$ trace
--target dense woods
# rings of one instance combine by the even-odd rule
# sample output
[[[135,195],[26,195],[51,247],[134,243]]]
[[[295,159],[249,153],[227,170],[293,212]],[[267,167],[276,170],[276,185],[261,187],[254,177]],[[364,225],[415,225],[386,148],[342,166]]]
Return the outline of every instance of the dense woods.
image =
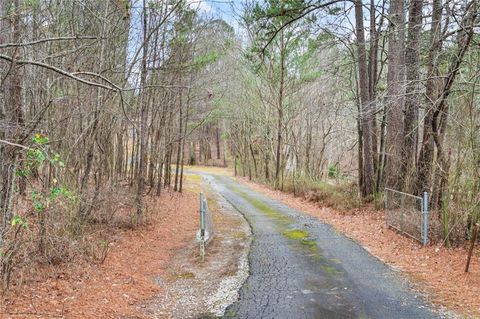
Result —
[[[70,260],[81,249],[82,237],[98,224],[116,225],[118,198],[128,204],[128,225],[142,224],[148,214],[147,196],[161,196],[164,189],[183,192],[184,164],[232,165],[235,173],[270,184],[279,189],[301,194],[312,193],[318,201],[334,198],[345,203],[378,200],[386,187],[417,195],[428,190],[437,226],[431,232],[446,243],[461,242],[469,236],[471,226],[478,221],[480,181],[479,42],[480,5],[477,0],[343,1],[235,1],[236,22],[210,17],[194,1],[66,0],[0,0],[0,245],[3,280],[7,283],[12,270],[30,261],[56,263]]]
[[[475,1],[266,1],[262,3],[252,1],[244,3],[242,20],[247,40],[245,57],[251,69],[243,75],[244,99],[232,98],[232,106],[242,102],[242,108],[233,107],[238,115],[229,127],[234,157],[241,174],[260,178],[280,189],[307,194],[317,199],[336,197],[345,207],[357,192],[365,201],[380,199],[385,187],[417,195],[427,191],[430,197],[434,229],[431,235],[447,243],[453,241],[460,242],[469,236],[471,225],[478,221],[478,119],[479,21],[479,3]]]
[[[209,74],[219,66],[219,58],[231,44],[232,28],[222,21],[201,19],[195,10],[184,1],[168,2],[136,1],[16,1],[1,1],[0,64],[1,71],[0,148],[1,186],[0,190],[2,270],[7,282],[13,265],[19,267],[33,259],[51,263],[67,261],[90,247],[82,247],[82,238],[92,230],[89,225],[118,223],[119,202],[133,205],[128,213],[130,225],[142,223],[146,212],[144,197],[149,194],[159,196],[164,188],[182,192],[183,166],[191,149],[188,138],[194,130],[207,125],[213,101],[213,92],[208,88],[216,82]]]

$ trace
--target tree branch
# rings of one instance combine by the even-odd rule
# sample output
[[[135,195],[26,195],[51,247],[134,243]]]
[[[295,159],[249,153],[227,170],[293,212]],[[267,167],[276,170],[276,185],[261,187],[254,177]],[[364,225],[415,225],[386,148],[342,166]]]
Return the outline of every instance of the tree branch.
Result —
[[[95,82],[84,79],[75,75],[75,73],[70,73],[64,70],[57,67],[40,62],[36,61],[26,60],[16,60],[4,54],[0,54],[0,59],[1,59],[20,65],[32,65],[44,68],[69,78],[87,85],[92,86],[103,88],[112,91],[119,91],[119,87],[115,85],[114,87]],[[101,75],[95,74],[98,77],[104,79]],[[94,73],[89,73],[87,74],[91,75]],[[110,81],[107,82],[111,83]]]
[[[79,40],[90,39],[98,39],[98,37],[94,36],[74,36],[72,37],[61,37],[49,38],[41,39],[34,41],[22,43],[8,43],[0,44],[0,49],[8,48],[13,47],[25,47],[48,42],[61,41]]]
[[[30,150],[31,148],[28,147],[23,145],[7,141],[7,140],[0,139],[0,143],[1,143],[12,146],[18,147],[26,150]]]
[[[325,3],[314,5],[310,5],[304,8],[302,13],[283,24],[277,29],[271,32],[271,35],[269,39],[262,49],[261,51],[263,55],[270,44],[271,44],[278,34],[280,32],[288,26],[301,19],[310,13],[319,9],[324,8],[333,4],[340,2],[345,2],[342,0],[332,0],[330,1]]]

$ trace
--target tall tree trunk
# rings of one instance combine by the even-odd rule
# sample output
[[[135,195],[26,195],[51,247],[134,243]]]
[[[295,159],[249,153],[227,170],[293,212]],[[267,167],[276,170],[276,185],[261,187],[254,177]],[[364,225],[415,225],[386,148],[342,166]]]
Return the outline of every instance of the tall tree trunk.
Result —
[[[377,120],[376,89],[377,78],[378,58],[378,42],[379,42],[376,25],[376,14],[375,1],[371,0],[369,12],[370,16],[370,44],[368,64],[369,97],[372,104],[372,109],[375,113],[372,118],[372,149],[374,153],[373,161],[375,173],[379,169],[378,144],[378,140],[377,136],[378,132],[377,124]]]
[[[374,194],[374,169],[372,137],[373,133],[372,128],[372,118],[373,116],[370,103],[368,83],[368,74],[367,57],[365,45],[363,6],[361,0],[355,0],[355,10],[356,30],[358,57],[358,72],[360,99],[360,116],[363,150],[362,152],[363,156],[363,167],[359,167],[359,170],[362,170],[362,179],[361,192],[364,197]]]
[[[434,150],[432,126],[433,114],[435,110],[435,106],[438,95],[440,80],[438,77],[438,67],[437,63],[439,54],[442,47],[441,32],[441,21],[443,8],[441,0],[433,0],[432,22],[430,40],[431,44],[427,59],[427,72],[428,76],[426,84],[426,102],[423,129],[423,138],[417,165],[417,176],[414,193],[419,194],[424,191],[430,191],[431,185],[431,173],[434,154]]]
[[[423,0],[412,0],[410,3],[408,29],[408,35],[405,54],[406,76],[406,94],[405,103],[404,134],[404,144],[402,152],[402,179],[404,183],[403,188],[405,192],[412,192],[413,174],[415,167],[417,154],[416,154],[418,139],[419,111],[418,101],[420,100],[419,77],[420,51],[420,33],[422,29],[422,22]]]
[[[393,189],[400,189],[403,187],[402,176],[402,148],[404,144],[403,113],[404,92],[403,88],[404,82],[404,69],[405,65],[404,60],[404,53],[405,33],[404,24],[405,20],[404,15],[404,0],[392,0],[390,4],[390,20],[388,54],[387,93],[384,104],[387,110],[386,117],[387,124],[386,129],[386,151],[387,155],[386,164],[386,186]]]

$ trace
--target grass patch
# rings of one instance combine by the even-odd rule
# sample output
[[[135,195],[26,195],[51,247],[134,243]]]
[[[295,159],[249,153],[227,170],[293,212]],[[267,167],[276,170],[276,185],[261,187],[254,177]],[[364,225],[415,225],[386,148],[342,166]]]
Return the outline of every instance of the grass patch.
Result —
[[[234,234],[234,238],[238,240],[243,241],[247,240],[249,236],[246,233],[242,232],[235,232]]]
[[[185,273],[177,274],[176,277],[178,279],[190,279],[195,278],[195,275],[191,272],[187,272]]]
[[[285,179],[283,186],[283,192],[293,193],[296,196],[300,196],[312,202],[318,202],[325,206],[340,209],[348,210],[357,207],[361,202],[358,194],[358,190],[356,184],[350,181],[344,180],[337,181],[335,180],[313,180],[310,178],[304,176],[292,178]]]
[[[202,176],[195,174],[186,174],[185,176],[187,181],[195,182],[199,182],[198,183],[202,181]]]
[[[227,311],[225,313],[224,317],[228,318],[235,317],[236,315],[236,311],[233,309],[227,309]]]
[[[201,186],[201,184],[203,180],[202,176],[195,174],[185,174],[184,177],[185,182],[183,187],[185,191],[186,191],[198,194],[199,193],[203,190]]]
[[[213,166],[203,166],[185,165],[183,170],[198,171],[199,171],[212,174],[216,174],[226,176],[233,176],[232,172],[229,168],[225,167]]]

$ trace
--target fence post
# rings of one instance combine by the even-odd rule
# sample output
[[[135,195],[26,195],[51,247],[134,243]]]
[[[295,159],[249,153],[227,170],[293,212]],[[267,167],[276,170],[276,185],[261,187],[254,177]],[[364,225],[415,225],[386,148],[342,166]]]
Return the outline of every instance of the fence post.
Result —
[[[202,191],[200,194],[200,255],[202,263],[204,261],[205,251],[205,211],[204,202],[205,202],[204,198],[204,194]]]
[[[200,194],[200,233],[201,239],[204,239],[205,233],[205,207],[204,202],[205,204],[204,194],[202,191]]]
[[[404,225],[405,225],[405,196],[403,193],[399,193],[401,197],[400,198],[400,209],[401,213],[400,220],[400,230],[402,233],[406,233]]]
[[[429,201],[428,192],[424,191],[426,192],[423,192],[422,205],[422,215],[423,219],[422,220],[422,243],[423,245],[427,245],[428,241],[429,211]]]
[[[389,192],[386,188],[384,191],[384,204],[385,218],[386,216],[385,221],[388,228],[389,224],[389,218],[390,220],[389,212],[388,207],[389,209],[388,202],[388,196]]]

